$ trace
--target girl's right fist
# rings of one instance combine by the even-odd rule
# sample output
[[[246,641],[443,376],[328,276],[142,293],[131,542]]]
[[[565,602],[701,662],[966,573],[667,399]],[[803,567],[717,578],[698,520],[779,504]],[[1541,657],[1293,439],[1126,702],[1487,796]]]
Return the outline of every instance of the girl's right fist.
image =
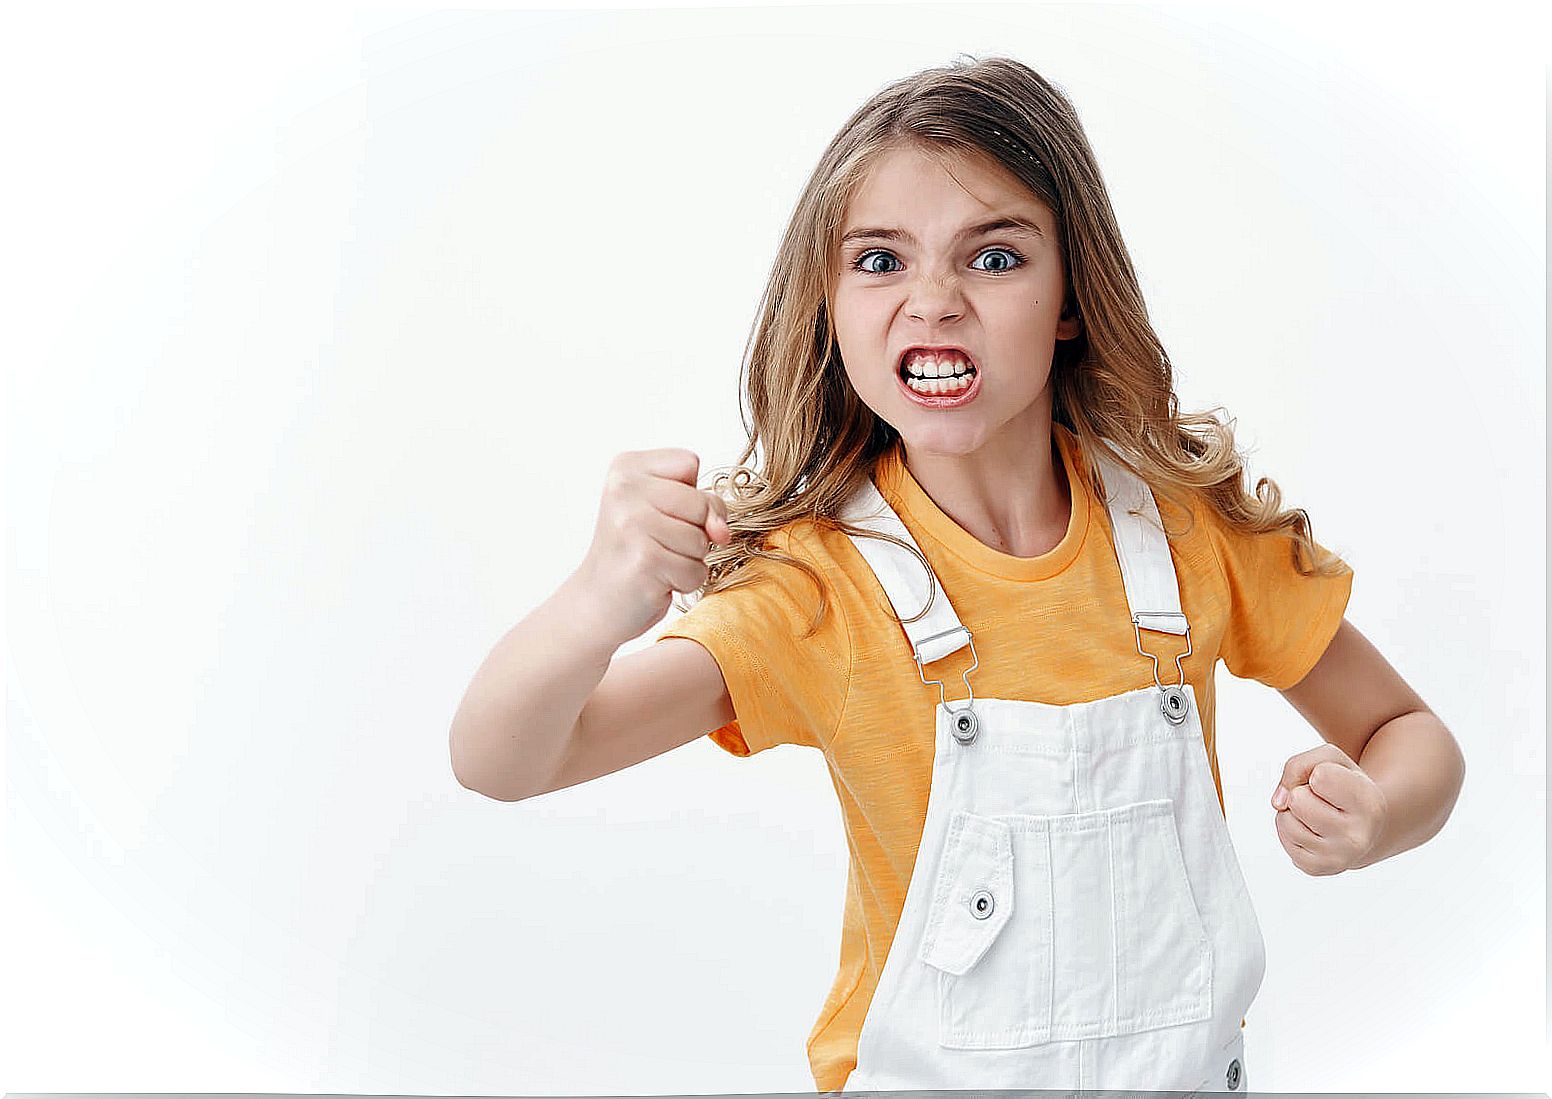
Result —
[[[694,452],[678,447],[619,453],[611,462],[606,478],[592,542],[577,573],[582,590],[591,601],[601,626],[617,636],[621,644],[640,635],[661,620],[671,604],[673,593],[697,590],[710,574],[704,559],[712,543],[725,544],[732,540],[725,502],[714,493],[696,488],[700,460]]]

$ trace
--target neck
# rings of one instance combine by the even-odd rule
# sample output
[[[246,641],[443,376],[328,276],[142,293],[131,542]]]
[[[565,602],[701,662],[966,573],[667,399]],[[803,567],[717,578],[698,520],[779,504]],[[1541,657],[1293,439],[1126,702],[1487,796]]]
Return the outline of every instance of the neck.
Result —
[[[999,438],[969,454],[943,454],[902,447],[904,464],[921,488],[947,516],[988,547],[1014,557],[1031,558],[1050,552],[1067,533],[1072,509],[1071,489],[1049,417],[1043,427]]]

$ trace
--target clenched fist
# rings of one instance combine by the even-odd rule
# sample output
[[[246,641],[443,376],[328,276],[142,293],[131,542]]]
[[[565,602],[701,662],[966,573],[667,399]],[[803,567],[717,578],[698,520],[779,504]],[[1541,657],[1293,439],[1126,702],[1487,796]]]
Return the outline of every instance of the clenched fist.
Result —
[[[1310,876],[1335,875],[1362,863],[1382,834],[1388,809],[1383,791],[1349,756],[1334,744],[1327,743],[1289,758],[1272,801],[1278,838],[1295,865]]]

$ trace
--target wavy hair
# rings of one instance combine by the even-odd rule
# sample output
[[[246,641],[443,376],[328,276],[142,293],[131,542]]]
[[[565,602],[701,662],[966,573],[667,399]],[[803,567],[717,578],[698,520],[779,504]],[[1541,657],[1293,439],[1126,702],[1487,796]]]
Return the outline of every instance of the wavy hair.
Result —
[[[714,475],[708,488],[727,501],[732,540],[709,548],[707,581],[691,595],[696,599],[751,582],[740,574],[754,557],[791,565],[808,574],[820,596],[809,634],[821,624],[828,608],[823,579],[808,563],[766,545],[772,532],[804,519],[828,529],[894,542],[922,558],[914,546],[840,520],[842,507],[900,435],[861,401],[847,377],[830,320],[840,234],[849,202],[884,153],[912,145],[946,164],[956,155],[989,156],[1055,213],[1067,290],[1062,314],[1080,317],[1080,334],[1057,342],[1052,362],[1053,418],[1074,432],[1092,491],[1103,500],[1103,480],[1093,457],[1100,445],[1190,517],[1192,498],[1206,501],[1229,526],[1247,534],[1285,530],[1296,570],[1303,575],[1335,575],[1347,565],[1314,542],[1309,516],[1302,508],[1284,508],[1277,484],[1264,476],[1247,492],[1244,457],[1235,448],[1232,420],[1178,410],[1171,361],[1152,327],[1096,161],[1073,107],[1063,93],[1032,69],[1012,58],[960,55],[948,66],[930,68],[888,85],[851,114],[821,156],[787,222],[740,372],[741,412],[748,440],[737,462]],[[763,464],[745,464],[763,450]]]

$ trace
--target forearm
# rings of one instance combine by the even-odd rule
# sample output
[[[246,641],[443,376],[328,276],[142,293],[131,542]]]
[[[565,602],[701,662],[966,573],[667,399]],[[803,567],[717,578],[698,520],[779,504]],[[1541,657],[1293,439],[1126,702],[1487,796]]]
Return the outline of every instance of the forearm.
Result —
[[[453,772],[463,786],[502,800],[515,800],[541,793],[561,764],[584,706],[608,669],[618,643],[595,619],[591,603],[574,574],[548,599],[512,628],[496,645],[476,673],[459,706],[449,733]]]
[[[1457,799],[1464,778],[1464,759],[1456,740],[1436,716],[1426,710],[1401,715],[1380,726],[1370,738],[1356,763],[1384,793],[1387,805],[1384,829],[1371,852],[1355,866],[1368,866],[1422,844],[1438,832],[1448,818]]]

